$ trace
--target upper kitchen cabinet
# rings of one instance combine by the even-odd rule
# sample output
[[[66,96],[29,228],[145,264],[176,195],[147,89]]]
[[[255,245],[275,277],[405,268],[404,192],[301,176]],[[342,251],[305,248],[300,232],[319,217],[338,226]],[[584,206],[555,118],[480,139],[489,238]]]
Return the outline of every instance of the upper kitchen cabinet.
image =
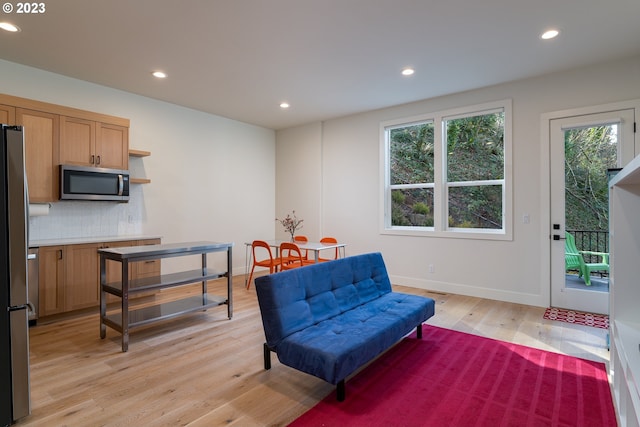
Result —
[[[25,159],[30,203],[41,203],[57,201],[59,197],[59,172],[58,167],[59,119],[58,115],[45,112],[21,108],[16,108],[16,123],[24,127]]]
[[[14,125],[16,124],[15,117],[15,107],[8,105],[4,105],[0,104],[0,123],[3,124]]]
[[[129,157],[128,148],[128,132],[130,123],[128,119],[8,95],[0,93],[0,123],[20,125],[24,127],[25,151],[27,176],[29,187],[29,201],[34,204],[59,201],[59,164],[71,164],[128,170]]]
[[[60,163],[78,165],[128,170],[128,127],[73,117],[61,116],[60,145]]]
[[[61,164],[68,164],[94,166],[96,165],[95,143],[96,139],[96,125],[95,121],[81,119],[61,116],[60,137],[61,142],[60,147],[60,160]]]
[[[110,168],[128,170],[129,152],[128,127],[121,126],[113,124],[101,123],[97,123],[97,136],[96,147],[101,156],[101,161],[100,166]]]

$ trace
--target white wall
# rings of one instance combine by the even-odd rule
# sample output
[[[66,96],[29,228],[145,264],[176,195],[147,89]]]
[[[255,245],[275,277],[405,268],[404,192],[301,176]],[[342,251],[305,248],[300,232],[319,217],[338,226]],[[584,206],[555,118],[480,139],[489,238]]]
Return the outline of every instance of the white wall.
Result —
[[[346,253],[351,254],[379,251],[383,253],[393,283],[422,288],[541,306],[549,305],[549,273],[539,266],[548,264],[548,231],[546,226],[549,214],[542,209],[541,186],[548,171],[541,169],[540,114],[556,111],[632,99],[640,97],[640,57],[630,59],[534,78],[341,118],[277,133],[278,194],[276,212],[282,212],[293,208],[315,220],[318,200],[320,203],[320,222],[317,235],[308,228],[310,239],[331,235],[348,244]],[[380,122],[419,114],[494,101],[502,99],[513,99],[513,157],[514,189],[513,202],[514,232],[512,241],[499,241],[380,235],[379,230],[379,203],[380,185],[379,166]],[[319,174],[312,179],[322,181],[306,188],[304,192],[282,191],[284,182],[294,182],[304,176],[298,168],[303,163],[306,170]],[[530,223],[524,225],[521,218],[526,214],[530,215]],[[434,273],[428,273],[428,264],[434,264]]]
[[[140,234],[161,236],[164,242],[208,240],[234,242],[234,273],[244,273],[245,242],[257,237],[274,238],[275,194],[275,132],[262,128],[51,73],[0,60],[0,93],[38,100],[131,119],[129,147],[151,151],[151,157],[130,159],[132,175],[149,177],[152,184],[132,185],[131,202],[124,204],[101,202],[59,202],[54,204],[49,216],[31,218],[32,239],[87,237]],[[162,263],[165,271],[183,268],[183,261]]]
[[[319,122],[281,131],[277,133],[276,164],[276,193],[277,219],[282,218],[294,211],[297,217],[303,219],[302,227],[295,235],[306,235],[311,239],[321,234],[322,218],[321,208],[322,204],[323,163],[321,159],[322,153],[322,126]],[[285,231],[281,224],[276,223],[276,238],[281,239],[287,239],[291,236]]]

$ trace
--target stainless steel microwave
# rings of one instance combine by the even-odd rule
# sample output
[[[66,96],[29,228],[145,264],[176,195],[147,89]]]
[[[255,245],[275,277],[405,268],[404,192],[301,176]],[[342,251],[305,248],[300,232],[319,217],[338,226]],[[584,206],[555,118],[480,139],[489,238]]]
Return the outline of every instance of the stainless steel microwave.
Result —
[[[110,201],[127,202],[129,199],[129,174],[127,170],[121,170],[71,165],[60,165],[60,200],[77,200]]]

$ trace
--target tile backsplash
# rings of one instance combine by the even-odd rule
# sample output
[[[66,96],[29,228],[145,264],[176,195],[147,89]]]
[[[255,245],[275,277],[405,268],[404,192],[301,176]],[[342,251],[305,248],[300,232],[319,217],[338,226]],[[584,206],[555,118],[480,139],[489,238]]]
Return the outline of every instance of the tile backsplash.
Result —
[[[143,195],[139,185],[135,185],[131,187],[130,201],[126,203],[91,201],[62,201],[50,204],[49,215],[30,217],[29,222],[30,241],[38,240],[78,238],[108,237],[142,234],[143,210]]]

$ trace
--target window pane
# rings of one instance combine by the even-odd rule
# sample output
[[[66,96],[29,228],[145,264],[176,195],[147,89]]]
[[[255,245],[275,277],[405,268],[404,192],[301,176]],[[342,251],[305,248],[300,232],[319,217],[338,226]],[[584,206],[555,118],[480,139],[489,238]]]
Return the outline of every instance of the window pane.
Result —
[[[402,226],[433,227],[433,188],[421,188],[419,189],[395,189],[391,191],[392,201],[392,226]]]
[[[504,100],[471,106],[461,107],[445,111],[425,113],[411,118],[395,119],[381,123],[381,142],[384,155],[381,159],[380,170],[384,186],[381,192],[383,211],[381,227],[382,233],[389,234],[421,236],[438,236],[458,238],[484,238],[494,240],[512,239],[511,169],[505,166],[511,164],[511,100]]]
[[[504,111],[482,115],[446,120],[447,150],[447,181],[451,182],[504,179]]]
[[[433,122],[428,122],[395,128],[389,130],[390,163],[390,185],[399,184],[434,183],[434,129]]]
[[[608,184],[607,169],[617,167],[618,161],[618,124],[605,125],[565,130],[565,208],[566,219],[565,226],[567,230],[608,230],[609,213]],[[589,250],[603,251],[598,249]]]
[[[502,229],[502,185],[487,185],[481,186],[449,187],[448,191],[449,213],[449,227],[456,228]]]

